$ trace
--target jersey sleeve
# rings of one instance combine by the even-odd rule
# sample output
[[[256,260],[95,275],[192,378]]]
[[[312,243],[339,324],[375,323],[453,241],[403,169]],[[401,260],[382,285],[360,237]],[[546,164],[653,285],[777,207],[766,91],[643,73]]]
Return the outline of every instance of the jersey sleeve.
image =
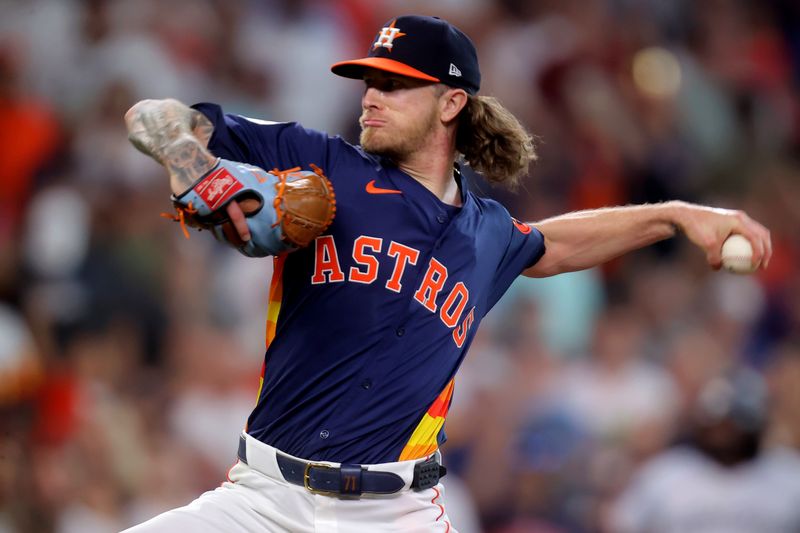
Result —
[[[273,122],[225,113],[219,105],[211,103],[199,103],[191,106],[202,113],[212,122],[214,129],[207,147],[213,155],[235,161],[255,165],[268,170],[275,168],[282,170],[298,166],[308,169],[311,163],[326,170],[334,163],[335,151],[330,139],[325,133],[305,128],[295,122]]]
[[[545,251],[544,237],[538,229],[514,219],[503,207],[498,204],[496,213],[498,227],[497,234],[502,236],[506,245],[496,272],[494,276],[494,282],[488,298],[486,310],[487,312],[497,303],[513,282],[524,270],[533,265],[541,258]]]

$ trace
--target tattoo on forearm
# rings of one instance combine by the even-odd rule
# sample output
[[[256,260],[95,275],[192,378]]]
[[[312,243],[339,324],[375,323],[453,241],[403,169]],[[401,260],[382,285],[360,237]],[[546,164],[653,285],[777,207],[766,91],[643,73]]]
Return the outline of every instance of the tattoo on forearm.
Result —
[[[192,109],[192,131],[195,137],[201,142],[203,146],[207,146],[213,132],[214,127],[210,120],[205,115],[198,111]]]
[[[153,158],[167,168],[171,178],[170,182],[173,192],[179,193],[187,189],[216,163],[216,158],[205,148],[213,131],[213,125],[204,115],[175,100],[166,100],[160,101],[146,100],[137,104],[128,111],[126,118],[130,141],[137,149]]]
[[[173,188],[178,187],[182,192],[191,187],[193,183],[214,166],[216,159],[203,148],[195,137],[186,135],[170,144],[165,153],[163,164],[169,171]]]

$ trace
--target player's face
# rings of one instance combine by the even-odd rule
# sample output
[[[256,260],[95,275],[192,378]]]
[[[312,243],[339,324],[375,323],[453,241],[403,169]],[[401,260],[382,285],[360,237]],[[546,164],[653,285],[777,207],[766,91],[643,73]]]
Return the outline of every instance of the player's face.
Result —
[[[359,121],[362,129],[359,142],[366,151],[390,157],[396,161],[402,161],[410,154],[415,152],[426,146],[432,132],[439,124],[439,108],[438,103],[441,92],[436,84],[372,69],[364,77],[366,88],[362,100],[362,114]]]

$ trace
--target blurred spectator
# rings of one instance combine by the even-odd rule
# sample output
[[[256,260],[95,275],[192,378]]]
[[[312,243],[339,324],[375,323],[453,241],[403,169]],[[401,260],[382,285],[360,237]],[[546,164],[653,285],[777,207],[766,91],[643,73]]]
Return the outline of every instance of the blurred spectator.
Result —
[[[607,309],[598,321],[589,357],[571,364],[558,384],[559,397],[566,412],[593,437],[602,441],[629,446],[631,450],[643,454],[659,449],[669,439],[678,404],[675,385],[664,369],[645,360],[641,353],[645,332],[642,321],[631,308],[619,306]]]
[[[602,312],[605,301],[605,292],[599,268],[540,279],[520,277],[513,282],[509,290],[491,312],[486,320],[508,322],[511,314],[516,313],[519,306],[529,301],[535,302],[537,307],[545,311],[533,316],[531,322],[513,321],[513,327],[517,329],[532,329],[541,335],[543,341],[550,350],[565,356],[581,356],[588,352],[590,340],[598,315]]]
[[[695,532],[720,531],[731,532],[786,532],[800,530],[800,452],[786,448],[763,448],[762,439],[767,423],[766,391],[760,378],[753,372],[740,369],[736,372],[719,375],[706,384],[692,410],[685,444],[665,451],[645,464],[622,495],[611,514],[609,531],[624,533]]]
[[[275,73],[272,79],[275,109],[269,118],[273,120],[293,120],[313,129],[334,132],[343,130],[342,124],[353,121],[358,111],[358,103],[350,85],[329,75],[329,66],[343,57],[362,52],[356,50],[355,35],[346,11],[336,9],[336,4],[309,1],[283,0],[256,8],[253,2],[248,7],[249,11],[236,33],[236,52],[243,60],[261,70]],[[277,50],[292,50],[291,54],[274,52]],[[297,65],[302,65],[302,70],[298,72]],[[326,47],[325,43],[336,43]]]
[[[58,149],[61,138],[60,126],[50,103],[26,92],[21,80],[25,59],[18,43],[8,42],[0,34],[0,159],[3,163],[2,178],[3,190],[0,199],[0,245],[6,250],[6,243],[17,235],[26,204],[35,188],[40,173],[51,161]]]
[[[42,362],[31,332],[23,318],[15,309],[0,303],[0,409],[12,408],[20,403],[31,398],[39,385],[42,378]]]
[[[589,484],[585,473],[587,452],[592,441],[589,435],[568,414],[554,410],[538,410],[530,415],[517,434],[517,441],[512,449],[514,464],[511,477],[513,488],[509,496],[511,505],[507,523],[491,531],[495,533],[515,533],[519,532],[554,533],[584,530],[589,524],[586,507]]]
[[[246,352],[227,332],[211,324],[197,323],[178,328],[173,333],[170,352],[171,364],[175,377],[172,386],[173,401],[167,418],[173,433],[186,447],[194,450],[208,465],[210,484],[236,461],[235,445],[250,412],[257,393],[258,382],[254,378],[261,366],[258,361],[247,359]]]
[[[800,339],[795,339],[776,348],[766,374],[769,383],[772,396],[772,422],[768,435],[769,442],[800,450],[800,386]]]

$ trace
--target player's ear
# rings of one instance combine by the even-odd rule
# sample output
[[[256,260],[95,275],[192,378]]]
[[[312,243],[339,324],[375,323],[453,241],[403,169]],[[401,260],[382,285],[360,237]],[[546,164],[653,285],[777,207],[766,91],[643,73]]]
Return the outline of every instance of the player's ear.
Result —
[[[468,97],[466,93],[463,89],[451,88],[447,87],[441,95],[440,98],[440,117],[443,122],[447,123],[455,119],[459,114],[466,104]]]

